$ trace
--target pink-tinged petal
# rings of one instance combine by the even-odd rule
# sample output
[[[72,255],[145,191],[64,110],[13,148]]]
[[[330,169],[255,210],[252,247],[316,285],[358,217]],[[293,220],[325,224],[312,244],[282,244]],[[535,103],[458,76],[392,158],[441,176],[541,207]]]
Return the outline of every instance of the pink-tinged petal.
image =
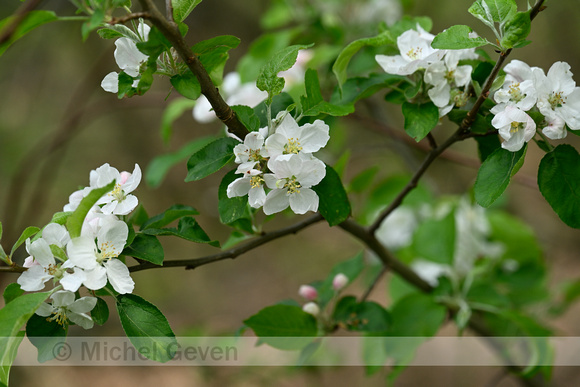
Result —
[[[17,282],[23,290],[28,291],[37,291],[41,290],[45,287],[44,283],[53,277],[53,276],[47,273],[43,267],[39,265],[36,265],[31,267],[20,275]]]
[[[263,207],[263,212],[267,215],[280,212],[287,208],[289,205],[289,200],[285,189],[274,189],[267,194]]]
[[[103,266],[97,265],[93,270],[85,271],[86,277],[85,281],[83,282],[85,286],[89,289],[93,290],[97,290],[102,288],[106,285],[107,281],[107,270]]]
[[[40,266],[40,264],[34,260],[34,257],[30,256],[26,258],[22,266],[28,268],[29,268],[36,265]]]
[[[91,311],[95,307],[97,302],[97,298],[88,296],[78,299],[70,304],[68,308],[71,311],[75,313],[87,313]]]
[[[134,288],[134,282],[130,276],[129,270],[126,265],[122,262],[116,259],[112,259],[104,264],[106,269],[107,276],[111,284],[116,291],[121,294],[131,293]]]
[[[319,198],[317,194],[312,190],[308,188],[301,188],[299,193],[289,195],[289,203],[291,208],[294,213],[299,214],[303,214],[309,211],[317,211],[319,202]]]
[[[117,203],[113,211],[112,210],[112,214],[117,215],[126,215],[133,211],[137,206],[138,204],[138,200],[136,196],[132,195],[127,195],[124,200],[116,202]]]
[[[77,266],[83,269],[90,270],[98,266],[96,259],[96,248],[94,240],[86,236],[81,236],[71,240],[67,245],[67,254],[69,258],[66,262],[67,267]]]
[[[79,268],[74,268],[74,273],[65,273],[62,278],[59,282],[63,287],[63,289],[73,292],[77,291],[86,279],[85,271]]]
[[[79,326],[80,326],[85,329],[91,329],[94,325],[94,323],[90,316],[84,313],[78,313],[70,312],[68,313],[67,314],[67,318],[72,322]]]
[[[121,181],[120,182],[120,183],[125,194],[127,194],[133,192],[138,186],[139,185],[142,178],[142,172],[138,164],[137,165],[136,163],[133,171],[125,182]]]
[[[104,91],[114,93],[118,93],[118,76],[119,74],[115,72],[111,72],[105,76],[101,83],[101,86]]]
[[[265,201],[266,197],[266,195],[263,186],[258,186],[260,187],[255,187],[250,189],[248,193],[248,197],[250,206],[254,208],[258,208],[262,207]]]
[[[73,303],[75,299],[75,296],[73,292],[67,291],[56,291],[51,297],[53,301],[52,303],[54,307],[65,307]]]
[[[302,151],[306,153],[313,153],[319,150],[325,146],[328,142],[330,138],[329,133],[329,126],[321,120],[317,120],[312,124],[306,124],[301,127],[301,131],[299,140],[302,148]]]

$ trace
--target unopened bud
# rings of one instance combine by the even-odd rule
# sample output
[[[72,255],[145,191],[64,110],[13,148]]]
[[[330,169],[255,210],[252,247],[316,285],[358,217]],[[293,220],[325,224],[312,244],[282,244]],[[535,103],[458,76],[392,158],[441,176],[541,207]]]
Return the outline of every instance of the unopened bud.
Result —
[[[342,273],[338,273],[334,278],[332,283],[335,291],[339,291],[345,287],[349,280],[347,276]]]
[[[312,301],[318,298],[318,294],[317,290],[313,287],[309,285],[301,285],[298,292],[300,296],[309,301]]]
[[[320,313],[320,309],[318,305],[317,304],[313,302],[309,302],[302,307],[303,311],[310,314],[314,316],[316,316]]]

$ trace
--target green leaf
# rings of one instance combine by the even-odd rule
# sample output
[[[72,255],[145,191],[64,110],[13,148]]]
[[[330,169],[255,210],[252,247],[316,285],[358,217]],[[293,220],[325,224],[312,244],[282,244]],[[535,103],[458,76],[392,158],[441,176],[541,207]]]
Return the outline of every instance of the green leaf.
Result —
[[[330,101],[332,103],[340,105],[353,104],[359,100],[364,99],[387,87],[396,85],[404,82],[408,84],[407,78],[402,76],[384,73],[378,74],[371,74],[368,78],[362,77],[351,78],[346,80],[341,89],[337,88]]]
[[[210,175],[219,170],[234,158],[233,148],[240,143],[235,139],[228,137],[224,137],[216,140],[195,153],[190,157],[187,164],[188,174],[185,180],[187,182],[199,180]]]
[[[183,115],[184,112],[189,111],[195,106],[195,102],[185,98],[177,98],[172,100],[164,111],[162,117],[161,132],[161,136],[163,140],[167,145],[171,137],[172,131],[172,126],[173,122]]]
[[[538,183],[540,191],[546,200],[564,223],[573,228],[580,228],[580,156],[573,146],[566,144],[557,146],[552,152],[546,154],[540,162],[538,174]]]
[[[156,306],[136,295],[132,294],[124,294],[117,297],[116,305],[122,326],[127,336],[135,347],[141,354],[150,359],[159,362],[164,363],[172,359],[175,355],[178,345],[173,332],[166,318]]]
[[[418,226],[413,236],[412,246],[417,256],[434,262],[452,265],[455,248],[455,238],[456,232],[454,211],[450,213],[442,219],[427,219]]]
[[[353,56],[362,48],[366,46],[371,46],[375,47],[390,44],[394,44],[396,43],[389,31],[385,31],[376,36],[355,40],[346,46],[341,52],[333,65],[333,72],[337,78],[340,90],[346,81],[347,77],[347,68]]]
[[[101,8],[95,8],[89,20],[82,24],[81,31],[83,41],[86,41],[91,31],[95,30],[101,26],[105,18],[105,11]]]
[[[321,308],[324,308],[333,298],[336,292],[333,287],[333,280],[336,275],[340,273],[344,274],[349,279],[345,287],[345,288],[355,280],[360,275],[364,268],[364,257],[362,252],[349,259],[338,263],[333,267],[325,279],[325,280],[315,286],[317,288],[319,296],[318,301]]]
[[[51,220],[50,223],[56,223],[61,225],[65,225],[68,218],[73,212],[71,211],[67,211],[69,212],[58,212],[54,214],[53,215]]]
[[[97,302],[94,308],[90,312],[92,320],[98,325],[102,325],[106,323],[109,317],[109,309],[106,301],[99,297],[97,297]]]
[[[317,116],[321,114],[327,114],[333,116],[344,116],[354,112],[354,105],[351,104],[347,105],[335,105],[325,101],[324,100],[321,93],[318,75],[316,70],[312,69],[307,69],[305,76],[305,82],[306,96],[301,97],[302,114],[305,116]]]
[[[23,334],[19,332],[21,328],[30,318],[38,308],[49,296],[51,292],[43,292],[39,293],[31,293],[20,296],[5,305],[0,311],[0,349],[0,383],[8,384],[9,374],[9,370],[14,359],[19,345],[23,338]]]
[[[165,36],[155,27],[151,27],[151,29],[148,35],[148,40],[145,42],[140,42],[136,43],[137,48],[144,54],[150,57],[157,58],[161,53],[165,51],[169,51],[172,46]]]
[[[476,0],[474,4],[467,11],[480,20],[485,24],[493,28],[495,23],[500,23],[500,25],[504,23],[515,15],[517,11],[517,3],[513,0]]]
[[[247,195],[238,197],[229,198],[227,195],[227,189],[228,185],[241,176],[236,175],[236,170],[232,170],[225,175],[220,184],[218,191],[218,208],[220,220],[223,224],[230,224],[240,219],[249,218],[250,216],[248,209],[248,200]]]
[[[473,30],[469,27],[465,25],[454,25],[435,36],[432,43],[432,47],[438,49],[449,49],[453,50],[473,48],[483,46],[489,44],[487,40],[481,37],[472,38],[468,36]]]
[[[275,348],[286,350],[294,350],[301,349],[308,345],[317,334],[317,323],[315,318],[311,315],[305,312],[299,306],[285,305],[274,305],[265,308],[256,314],[245,320],[244,324],[251,328],[261,341],[266,343]],[[284,339],[290,337],[293,339]]]
[[[130,37],[134,39],[137,37],[135,33],[123,24],[118,24],[114,25],[109,25],[108,27],[99,29],[97,33],[101,38],[106,39],[116,39],[122,37]]]
[[[198,56],[201,63],[210,76],[213,82],[217,85],[221,84],[223,75],[223,71],[225,64],[229,57],[229,51],[239,45],[240,39],[234,36],[228,35],[219,36],[199,42],[192,47],[194,54]]]
[[[274,96],[271,105],[271,118],[274,119],[279,112],[288,110],[290,106],[294,105],[294,101],[291,96],[287,93],[284,93]],[[257,105],[254,109],[256,115],[260,121],[260,127],[267,127],[268,123],[267,118],[267,114],[266,101],[262,101],[261,103]]]
[[[531,27],[530,11],[525,12],[519,12],[513,17],[506,21],[502,28],[502,38],[500,42],[501,47],[505,49],[512,48],[524,41],[529,34]]]
[[[193,217],[185,217],[179,220],[178,228],[165,228],[161,229],[148,227],[141,232],[147,235],[162,236],[166,236],[170,235],[179,237],[195,243],[206,243],[219,248],[219,242],[211,240],[205,232]]]
[[[349,217],[351,212],[351,208],[349,200],[343,185],[338,175],[331,166],[326,165],[326,175],[320,183],[312,188],[319,195],[319,207],[318,209],[321,215],[326,219],[330,226],[338,225]]]
[[[501,148],[501,143],[498,136],[494,135],[495,136],[482,136],[474,137],[478,145],[478,150],[479,158],[482,163],[497,149]]]
[[[172,0],[173,10],[173,16],[175,23],[179,23],[185,20],[185,19],[202,0]]]
[[[211,136],[196,139],[185,145],[177,151],[161,155],[154,158],[148,166],[145,173],[145,179],[148,185],[154,188],[158,187],[163,181],[170,169],[192,154],[197,152],[204,147],[215,140],[215,137]],[[192,101],[186,100],[184,100],[190,102]]]
[[[431,296],[419,293],[413,293],[401,299],[392,307],[391,312],[392,324],[388,332],[389,336],[400,337],[411,337],[415,336],[422,337],[430,337],[436,334],[445,320],[447,309],[443,306],[436,303]]]
[[[26,324],[26,335],[30,341],[38,350],[38,362],[42,363],[54,359],[56,354],[58,353],[55,349],[60,343],[64,342],[67,335],[68,326],[63,326],[59,324],[54,320],[50,320],[45,317],[33,314]]]
[[[162,213],[150,218],[142,224],[141,230],[151,228],[155,228],[159,229],[167,225],[176,220],[186,216],[199,215],[199,212],[194,208],[190,206],[178,204],[174,204],[168,209]]]
[[[523,164],[527,148],[527,143],[522,149],[516,152],[511,152],[502,148],[497,149],[485,159],[479,170],[474,187],[475,200],[483,207],[488,207],[498,199],[508,186],[511,178],[516,174]]]
[[[200,97],[201,93],[201,87],[197,79],[190,70],[183,74],[178,74],[171,77],[170,81],[173,87],[183,96],[187,98],[192,100],[196,100]]]
[[[10,253],[10,257],[12,257],[15,251],[29,238],[36,234],[40,231],[40,228],[32,226],[26,228],[13,246]]]
[[[117,182],[113,181],[101,188],[95,188],[85,197],[82,200],[75,211],[69,216],[66,222],[66,227],[69,232],[71,239],[80,237],[82,225],[86,216],[90,210],[102,196],[111,191]]]
[[[415,104],[408,102],[404,102],[402,108],[403,114],[405,118],[404,128],[407,133],[418,142],[424,138],[439,122],[439,109],[431,102],[420,104]]]
[[[157,265],[162,265],[164,257],[164,253],[162,245],[155,236],[138,233],[135,237],[131,244],[125,248],[121,254],[123,255],[141,259]]]
[[[3,296],[5,304],[7,304],[18,297],[24,294],[24,289],[23,291],[18,283],[12,283],[8,285],[7,286],[3,292]]]
[[[34,29],[44,24],[58,20],[58,18],[54,12],[50,11],[43,11],[35,10],[28,13],[26,17],[20,22],[14,31],[10,39],[0,45],[0,56],[16,41]],[[0,21],[0,35],[4,32],[6,27],[12,24],[14,20],[14,16],[11,16]]]
[[[375,302],[370,301],[366,301],[359,303],[355,296],[345,296],[338,301],[333,314],[333,318],[339,326],[350,331],[371,332],[375,333],[387,331],[390,325],[390,318],[389,314],[382,306]]]
[[[284,78],[278,77],[277,73],[290,69],[295,64],[299,50],[308,48],[312,46],[312,45],[294,45],[283,49],[276,53],[262,68],[256,82],[256,85],[260,90],[268,92],[268,99],[270,103],[273,96],[281,93],[285,84]]]
[[[260,120],[256,114],[253,108],[243,105],[230,106],[238,118],[246,128],[250,131],[258,131],[260,128]]]

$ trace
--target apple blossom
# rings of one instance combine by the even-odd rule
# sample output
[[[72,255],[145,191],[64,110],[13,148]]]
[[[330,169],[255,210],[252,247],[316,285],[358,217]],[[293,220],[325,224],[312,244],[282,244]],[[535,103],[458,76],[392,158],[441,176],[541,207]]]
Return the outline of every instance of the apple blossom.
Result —
[[[53,320],[64,327],[68,324],[68,320],[86,329],[91,329],[94,325],[93,319],[87,313],[94,309],[98,299],[94,297],[83,297],[75,300],[75,293],[68,291],[56,291],[51,297],[53,301],[52,305],[47,303],[42,303],[35,313],[40,316],[47,317],[54,315],[48,320]]]
[[[265,183],[262,171],[253,168],[246,171],[243,177],[238,178],[228,185],[227,190],[227,195],[229,198],[248,195],[249,203],[252,208],[259,208],[263,206],[266,198],[266,194],[264,188],[264,183]]]
[[[333,279],[332,283],[333,289],[337,292],[341,290],[347,285],[349,281],[348,277],[345,274],[341,273],[337,273]]]
[[[90,172],[90,188],[100,188],[105,186],[115,179],[116,183],[114,189],[97,201],[97,205],[105,204],[100,210],[105,214],[126,215],[135,209],[138,203],[137,197],[131,194],[137,187],[141,180],[142,174],[139,165],[136,163],[132,173],[126,172],[120,172],[115,168],[106,163],[100,167]]]
[[[417,25],[417,30],[410,29],[406,31],[397,38],[397,45],[401,55],[390,56],[382,55],[376,55],[375,58],[379,65],[389,74],[405,75],[409,75],[414,73],[421,68],[425,68],[429,65],[442,59],[446,52],[445,50],[438,50],[431,47],[431,43],[435,36],[427,32]]]
[[[511,105],[507,105],[504,110],[498,113],[492,120],[492,124],[498,131],[500,135],[504,140],[502,143],[502,148],[515,152],[519,150],[523,147],[524,143],[529,141],[534,137],[536,129],[536,125],[532,118],[523,111],[516,107]]]
[[[300,296],[307,300],[312,301],[318,298],[318,294],[317,290],[313,286],[307,285],[301,285],[298,292]]]
[[[376,231],[376,238],[385,246],[390,249],[396,250],[410,245],[412,240],[413,234],[418,225],[417,218],[413,209],[404,206],[396,208],[388,217],[386,217]]]
[[[272,190],[266,196],[263,209],[265,214],[268,215],[282,211],[289,206],[297,214],[303,214],[309,211],[317,211],[319,200],[318,195],[311,188],[323,179],[326,173],[325,165],[322,161],[305,155],[290,154],[279,156],[274,160],[269,163],[270,168],[274,174],[265,174],[264,177],[266,184]]]

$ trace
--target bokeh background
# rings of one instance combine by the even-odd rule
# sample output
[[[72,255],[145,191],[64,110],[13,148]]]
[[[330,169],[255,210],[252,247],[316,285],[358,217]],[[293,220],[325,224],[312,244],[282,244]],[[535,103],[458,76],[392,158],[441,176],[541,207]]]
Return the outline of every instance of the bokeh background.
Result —
[[[71,192],[88,184],[89,171],[107,162],[121,170],[132,171],[135,162],[145,169],[152,159],[199,137],[222,131],[220,123],[198,124],[188,112],[175,122],[171,142],[165,145],[160,138],[161,115],[174,94],[166,98],[171,87],[167,79],[156,78],[152,91],[141,97],[121,100],[99,88],[103,76],[118,69],[113,59],[114,41],[101,39],[94,33],[83,43],[79,21],[46,24],[14,45],[0,59],[0,220],[4,227],[3,246],[10,246],[25,226],[46,224],[53,213],[61,210]],[[135,272],[136,293],[160,307],[177,335],[198,334],[211,336],[233,334],[244,320],[264,307],[286,298],[296,298],[299,285],[324,278],[333,265],[356,254],[361,248],[357,241],[346,237],[340,229],[330,229],[321,222],[294,236],[289,236],[237,258],[186,271],[180,268]],[[85,368],[15,367],[11,379],[14,386],[77,386],[81,383],[92,386],[225,386],[275,385],[279,386],[384,385],[386,370],[367,378],[362,367],[296,369],[280,368],[188,368],[184,367],[122,368]],[[531,146],[519,176],[532,184],[511,184],[502,206],[532,226],[545,250],[550,273],[549,283],[555,288],[565,280],[580,277],[579,232],[562,224],[543,199],[534,183],[541,151]],[[548,9],[535,20],[529,38],[534,43],[515,52],[512,57],[547,70],[555,60],[567,61],[580,76],[580,1],[576,0],[547,1]],[[215,36],[228,34],[240,37],[243,43],[231,53],[226,72],[230,71],[261,31],[259,17],[270,1],[205,0],[187,20],[190,44]],[[197,219],[213,240],[226,241],[229,231],[218,223],[216,191],[223,172],[199,182],[185,183],[185,161],[172,169],[160,187],[153,189],[143,182],[136,193],[150,215],[160,213],[174,203],[192,205],[202,213]],[[323,156],[330,164],[349,146],[352,160],[345,172],[345,181],[369,165],[380,165],[382,176],[409,171],[420,162],[423,153],[372,131],[362,122],[344,121],[346,135]],[[503,371],[486,367],[417,367],[406,370],[396,382],[399,386],[519,385],[513,378],[496,377]],[[434,34],[454,24],[467,24],[482,32],[484,26],[467,13],[471,0],[406,1],[406,9],[412,16],[425,15],[432,17]],[[429,171],[424,181],[437,195],[465,193],[474,183],[475,168],[440,159]],[[216,252],[215,248],[172,239],[163,241],[166,259],[192,258]],[[550,322],[558,335],[579,336],[580,307],[572,307],[566,314]],[[573,367],[554,370],[554,385],[568,386],[580,384],[580,371]],[[124,334],[114,312],[107,324],[89,331],[91,336]],[[75,12],[69,3],[61,0],[44,1],[43,7],[70,16]],[[477,153],[472,141],[455,145],[452,150],[471,158]],[[21,4],[16,0],[0,1],[0,19],[6,17]],[[281,216],[264,226],[272,230],[296,220]],[[370,298],[383,302],[389,298],[382,282]],[[17,279],[15,274],[0,274],[0,289]],[[362,286],[355,284],[348,292],[360,294]],[[70,335],[84,335],[83,329],[71,328]],[[401,119],[394,110],[390,119],[395,125]],[[435,137],[443,138],[448,128],[442,127]],[[566,142],[579,145],[575,136],[568,136]],[[455,334],[453,327],[446,327],[441,334]],[[518,1],[521,10],[525,2]]]

